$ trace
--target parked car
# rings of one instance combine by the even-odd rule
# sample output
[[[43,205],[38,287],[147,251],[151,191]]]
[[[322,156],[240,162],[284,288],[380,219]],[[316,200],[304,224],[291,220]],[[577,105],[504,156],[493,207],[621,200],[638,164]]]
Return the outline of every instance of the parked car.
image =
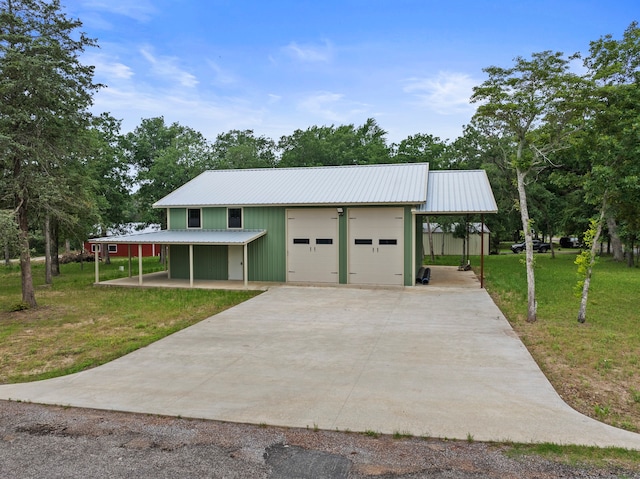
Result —
[[[576,237],[561,237],[559,241],[561,247],[566,248],[577,248],[581,247],[579,239]]]
[[[550,250],[551,246],[550,244],[541,241],[537,239],[532,239],[534,252],[535,250],[541,253],[545,253],[546,251]],[[513,253],[519,253],[525,250],[526,246],[524,241],[520,243],[515,243],[510,247]]]

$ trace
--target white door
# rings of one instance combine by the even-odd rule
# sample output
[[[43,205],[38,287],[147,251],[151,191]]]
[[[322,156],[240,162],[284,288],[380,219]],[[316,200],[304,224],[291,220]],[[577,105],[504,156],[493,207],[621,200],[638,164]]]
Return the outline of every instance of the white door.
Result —
[[[348,209],[349,229],[349,283],[357,284],[404,285],[404,208],[395,208],[352,208]]]
[[[243,246],[233,246],[229,245],[228,248],[228,280],[238,280],[240,281],[244,280],[244,267],[243,263],[244,257]]]
[[[287,282],[297,282],[337,283],[339,279],[338,270],[338,214],[336,208],[319,208],[315,209],[293,209],[287,210]]]

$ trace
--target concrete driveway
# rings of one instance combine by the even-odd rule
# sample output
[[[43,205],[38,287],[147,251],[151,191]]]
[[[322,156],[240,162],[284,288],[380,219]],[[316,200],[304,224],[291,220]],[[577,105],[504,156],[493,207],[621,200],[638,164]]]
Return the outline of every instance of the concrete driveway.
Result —
[[[0,386],[0,398],[41,403],[211,419],[236,422],[357,431],[397,432],[446,438],[530,442],[547,442],[640,448],[640,435],[607,426],[575,412],[560,399],[487,293],[472,280],[473,286],[443,287],[432,285],[400,289],[370,289],[285,286],[274,288],[253,299],[104,366],[65,377],[33,383]]]

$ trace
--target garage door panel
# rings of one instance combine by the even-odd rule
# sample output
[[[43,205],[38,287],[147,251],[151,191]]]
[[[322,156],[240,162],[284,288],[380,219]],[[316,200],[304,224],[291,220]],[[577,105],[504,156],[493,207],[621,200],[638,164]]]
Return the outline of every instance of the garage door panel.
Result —
[[[318,209],[296,209],[287,211],[287,280],[291,282],[316,282],[337,283],[339,278],[338,271],[338,221],[336,209],[331,208],[322,208]]]
[[[404,284],[404,252],[403,248],[404,222],[404,212],[402,208],[372,208],[368,209],[354,209],[350,211],[349,220],[349,282],[356,284],[377,284],[400,285]]]

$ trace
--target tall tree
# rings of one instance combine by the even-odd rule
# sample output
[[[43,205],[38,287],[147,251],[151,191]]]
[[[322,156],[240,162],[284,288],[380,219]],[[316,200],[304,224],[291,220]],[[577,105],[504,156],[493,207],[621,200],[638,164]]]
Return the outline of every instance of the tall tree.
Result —
[[[135,171],[134,182],[138,188],[134,199],[137,203],[139,214],[138,220],[147,223],[156,223],[165,224],[166,220],[163,212],[152,208],[153,203],[168,194],[204,171],[215,167],[211,145],[199,132],[176,123],[166,125],[163,117],[143,119],[141,125],[122,139],[122,146],[128,161]]]
[[[282,153],[278,166],[285,167],[353,165],[389,163],[390,159],[390,150],[386,143],[386,131],[379,127],[374,119],[368,119],[364,124],[358,127],[352,125],[311,127],[306,130],[296,130],[292,135],[284,136],[280,139],[278,145]]]
[[[625,31],[622,38],[617,40],[609,34],[590,44],[590,55],[584,60],[589,76],[596,85],[595,94],[598,101],[585,142],[590,155],[591,167],[584,177],[585,196],[591,203],[599,205],[600,212],[596,224],[590,229],[593,236],[593,245],[583,264],[585,279],[582,283],[581,301],[578,316],[578,322],[586,322],[586,309],[591,277],[595,260],[595,249],[605,221],[616,228],[620,222],[621,230],[628,247],[629,265],[633,265],[633,246],[640,232],[640,163],[637,158],[640,153],[640,138],[637,133],[640,128],[640,29],[634,21]]]
[[[264,136],[256,137],[252,130],[233,130],[218,135],[213,145],[213,152],[215,160],[216,169],[268,168],[276,167],[276,146],[273,140]]]
[[[509,148],[504,150],[504,160],[513,167],[515,171],[522,228],[525,236],[528,298],[527,321],[534,322],[537,318],[531,218],[529,212],[526,188],[528,174],[538,168],[548,165],[550,156],[555,151],[565,146],[567,136],[575,131],[584,113],[584,105],[580,100],[583,90],[583,83],[580,77],[570,72],[568,59],[558,52],[533,53],[531,60],[517,56],[513,67],[503,68],[494,66],[484,69],[489,78],[474,90],[472,101],[480,104],[474,117],[488,133],[506,140]]]
[[[445,157],[447,146],[441,139],[432,135],[419,133],[420,134],[411,135],[404,139],[398,144],[393,146],[394,153],[392,161],[400,163],[407,163],[428,162],[432,170],[448,168]]]
[[[40,194],[50,188],[55,192],[56,185],[47,180],[46,167],[53,161],[61,161],[78,145],[79,133],[86,128],[91,116],[88,109],[92,102],[92,94],[99,86],[93,83],[93,67],[81,64],[80,57],[85,48],[95,46],[95,41],[80,33],[81,21],[67,17],[62,11],[59,0],[0,0],[0,166],[7,181],[1,184],[7,188],[2,197],[11,196],[20,235],[20,260],[22,279],[22,301],[31,307],[37,306],[31,271],[29,247],[29,213],[32,208],[37,208]]]

